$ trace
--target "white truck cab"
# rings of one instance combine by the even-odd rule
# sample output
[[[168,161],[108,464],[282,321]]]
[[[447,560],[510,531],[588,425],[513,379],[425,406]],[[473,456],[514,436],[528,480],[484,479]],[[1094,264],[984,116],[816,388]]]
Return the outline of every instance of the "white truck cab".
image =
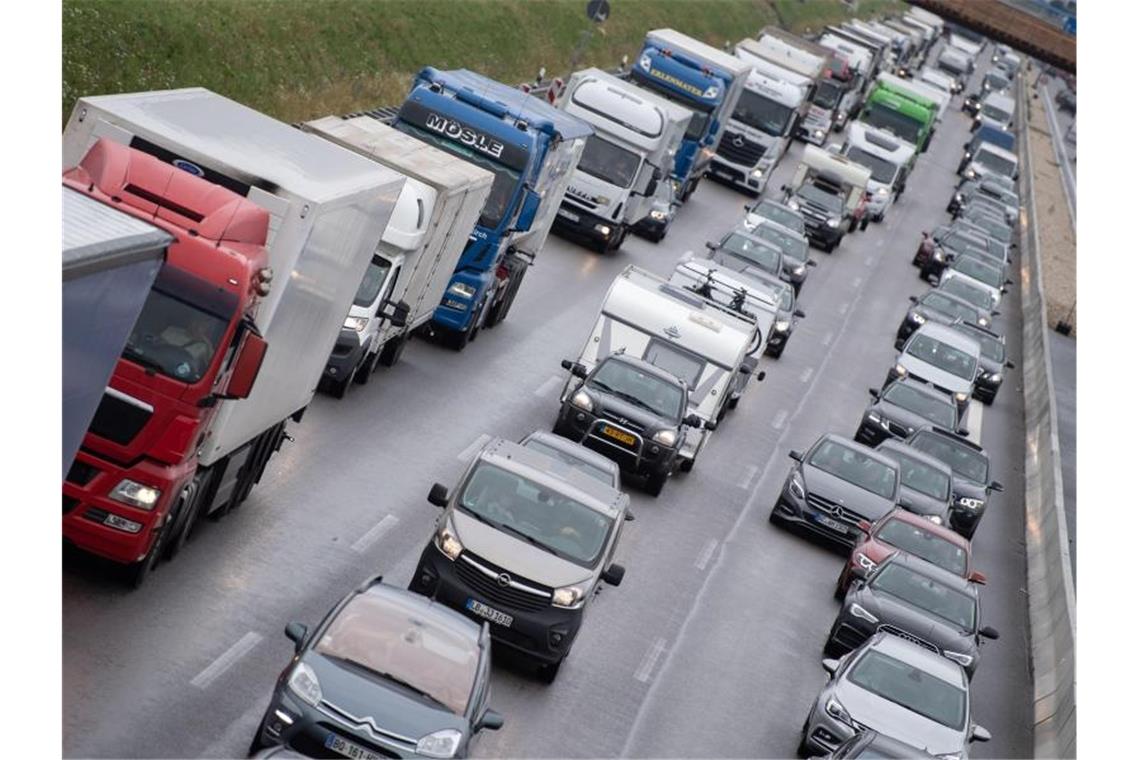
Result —
[[[594,241],[605,251],[613,251],[620,247],[630,229],[650,213],[659,183],[666,180],[686,130],[693,117],[692,111],[596,68],[589,68],[573,73],[556,106],[595,127],[568,186],[556,219],[556,229]]]
[[[807,79],[809,87],[808,100],[814,100],[817,86],[825,76],[831,54],[826,48],[795,37],[777,28],[765,27],[757,40],[745,40],[738,44],[738,49],[743,45],[750,55],[764,59],[788,71],[799,75]],[[823,144],[832,129],[834,121],[834,109],[828,109],[809,103],[796,129],[796,137],[817,145]]]
[[[975,121],[978,126],[989,126],[1005,131],[1010,131],[1013,126],[1013,121],[1017,102],[1009,94],[1002,92],[992,92],[983,99]]]
[[[870,196],[867,202],[867,211],[874,222],[882,221],[887,209],[903,191],[916,155],[915,146],[902,140],[890,133],[870,126],[861,122],[854,122],[849,128],[842,154],[869,169],[871,174],[867,187]]]

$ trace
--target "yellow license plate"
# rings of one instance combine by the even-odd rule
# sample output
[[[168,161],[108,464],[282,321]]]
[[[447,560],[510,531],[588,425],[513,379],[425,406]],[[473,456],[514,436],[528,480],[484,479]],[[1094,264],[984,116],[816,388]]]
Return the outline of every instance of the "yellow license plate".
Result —
[[[636,441],[636,437],[632,435],[611,427],[607,425],[603,427],[602,431],[604,435],[611,437],[627,445],[634,445]]]

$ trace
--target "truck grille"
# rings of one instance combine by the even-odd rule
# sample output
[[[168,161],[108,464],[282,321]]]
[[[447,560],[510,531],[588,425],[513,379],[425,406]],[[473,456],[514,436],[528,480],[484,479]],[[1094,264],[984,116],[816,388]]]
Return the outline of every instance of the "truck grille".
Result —
[[[716,151],[718,155],[733,163],[753,167],[766,151],[766,147],[758,143],[747,139],[743,134],[726,131],[721,140]]]
[[[148,422],[152,413],[105,393],[90,425],[89,432],[120,445],[128,445]]]
[[[904,639],[936,653],[941,654],[940,648],[930,642],[893,625],[883,624],[878,627],[878,631],[887,633]]]
[[[475,594],[486,599],[489,603],[512,610],[536,612],[549,607],[552,594],[549,590],[523,579],[515,577],[481,558],[475,559],[464,553],[454,565],[457,577]],[[543,596],[499,583],[498,578],[505,575],[518,582],[534,587],[536,591],[542,591]],[[491,577],[482,568],[496,575]]]

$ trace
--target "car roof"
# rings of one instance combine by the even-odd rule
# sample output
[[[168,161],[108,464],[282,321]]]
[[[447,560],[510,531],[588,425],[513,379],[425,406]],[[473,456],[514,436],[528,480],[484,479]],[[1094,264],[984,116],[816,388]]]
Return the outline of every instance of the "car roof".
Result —
[[[526,478],[550,490],[565,495],[615,520],[628,505],[629,496],[565,463],[515,442],[500,438],[494,438],[477,455],[479,460]]]
[[[928,321],[919,327],[914,334],[923,334],[928,335],[959,350],[965,351],[975,354],[980,354],[980,347],[977,341],[954,330],[947,326]]]
[[[870,447],[837,433],[827,433],[820,436],[811,447],[813,449],[825,440],[839,444],[847,448],[858,451],[879,462],[897,471],[898,467],[897,461],[881,453]]]
[[[519,443],[525,447],[531,441],[538,442],[569,455],[603,471],[613,473],[619,472],[620,468],[616,462],[605,456],[567,438],[546,431],[536,430],[523,438]]]
[[[925,516],[914,513],[901,507],[897,507],[890,512],[880,518],[877,522],[884,523],[890,519],[897,519],[922,529],[962,548],[969,553],[971,549],[970,541],[955,531],[945,526],[936,524]],[[923,452],[914,451],[919,454],[926,456]]]
[[[869,638],[866,649],[877,651],[909,664],[947,683],[963,689],[967,688],[965,673],[962,666],[941,655],[900,637],[884,632],[877,632]]]
[[[931,563],[915,555],[904,552],[899,552],[884,561],[884,565],[888,562],[904,566],[915,572],[936,580],[941,583],[954,589],[970,595],[973,599],[977,599],[977,586],[961,576]]]

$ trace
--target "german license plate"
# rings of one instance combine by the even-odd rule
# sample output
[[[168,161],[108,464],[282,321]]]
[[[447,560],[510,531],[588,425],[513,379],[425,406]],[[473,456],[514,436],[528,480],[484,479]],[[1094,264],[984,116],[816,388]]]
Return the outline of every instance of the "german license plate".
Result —
[[[563,209],[559,209],[557,212],[557,215],[565,218],[571,221],[576,222],[580,222],[580,217],[572,212],[567,211]]]
[[[846,533],[847,529],[846,525],[829,517],[818,515],[815,518],[818,523],[835,531],[842,533]]]
[[[631,446],[635,444],[636,440],[636,437],[607,425],[602,428],[602,433],[607,436],[622,442],[623,443]]]
[[[733,179],[734,175],[730,172],[725,170],[719,169],[713,169],[713,174],[720,177],[727,179]]]
[[[330,733],[326,739],[324,746],[344,756],[358,760],[382,760],[383,756],[365,749],[334,734]]]
[[[474,599],[469,598],[466,603],[466,608],[477,615],[497,624],[507,627],[511,626],[513,622],[513,616],[504,613],[488,606]]]

